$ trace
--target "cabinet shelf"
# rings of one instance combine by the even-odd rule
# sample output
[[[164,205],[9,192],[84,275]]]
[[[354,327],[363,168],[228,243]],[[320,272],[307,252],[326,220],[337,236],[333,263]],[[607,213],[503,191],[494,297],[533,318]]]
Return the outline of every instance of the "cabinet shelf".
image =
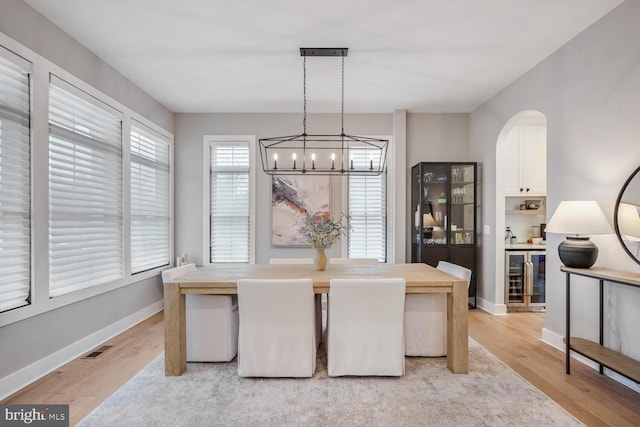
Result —
[[[518,210],[506,210],[506,214],[511,215],[542,215],[546,214],[546,210],[544,209],[522,209]]]
[[[637,382],[640,382],[640,362],[639,362],[616,351],[612,350],[592,341],[582,338],[570,337],[570,349],[592,360],[601,365]],[[566,337],[563,340],[566,345]]]

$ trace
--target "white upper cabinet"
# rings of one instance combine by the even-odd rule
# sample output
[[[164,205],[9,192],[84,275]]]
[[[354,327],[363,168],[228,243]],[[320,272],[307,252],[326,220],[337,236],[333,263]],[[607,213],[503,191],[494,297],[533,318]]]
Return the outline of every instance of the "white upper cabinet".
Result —
[[[505,195],[521,195],[520,191],[521,185],[521,165],[520,135],[522,132],[522,127],[513,127],[510,131],[503,150],[504,156],[503,168],[504,173]]]
[[[505,196],[546,196],[546,128],[534,126],[515,126],[509,133],[504,152],[505,156],[504,171]]]

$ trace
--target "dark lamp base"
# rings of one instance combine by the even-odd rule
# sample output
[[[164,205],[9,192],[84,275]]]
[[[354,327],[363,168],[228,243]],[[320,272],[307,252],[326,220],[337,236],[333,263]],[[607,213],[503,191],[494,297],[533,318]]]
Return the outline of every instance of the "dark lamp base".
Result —
[[[575,268],[589,268],[596,262],[598,255],[598,247],[592,242],[591,242],[589,237],[576,237],[568,236],[558,247],[559,258],[566,267]]]

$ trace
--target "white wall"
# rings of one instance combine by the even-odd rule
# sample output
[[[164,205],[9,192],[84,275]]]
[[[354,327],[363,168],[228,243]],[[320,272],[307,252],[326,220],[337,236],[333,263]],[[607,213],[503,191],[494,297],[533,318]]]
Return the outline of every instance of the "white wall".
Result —
[[[412,166],[420,162],[429,162],[476,161],[477,159],[469,155],[469,114],[463,113],[447,113],[443,114],[427,113],[407,113],[407,158],[406,189],[409,196],[412,187],[410,170]],[[411,239],[406,240],[406,261],[411,263]],[[408,218],[406,224],[405,235],[410,237],[412,230],[413,218]],[[416,206],[409,206],[412,198],[408,196],[406,203],[408,215],[413,215]],[[480,178],[480,168],[477,174]]]
[[[204,235],[202,218],[203,172],[202,167],[203,135],[255,135],[256,139],[270,137],[302,133],[302,114],[293,113],[269,114],[264,113],[246,114],[176,114],[176,164],[176,253],[186,253],[190,260],[202,265],[202,240],[208,238]],[[308,248],[283,248],[271,246],[272,219],[271,214],[271,178],[262,171],[259,151],[256,146],[258,173],[256,183],[256,263],[268,263],[270,258],[313,257],[313,250]],[[352,134],[381,135],[392,135],[393,114],[345,114],[345,132]],[[340,130],[340,114],[307,114],[307,134],[334,134]],[[331,208],[333,217],[345,210],[341,208],[341,178],[333,177],[331,185]],[[329,257],[340,257],[340,245],[335,245],[326,252]]]
[[[472,155],[484,163],[484,221],[491,229],[491,235],[483,238],[482,284],[478,293],[488,308],[496,301],[496,289],[503,289],[503,283],[495,283],[495,233],[504,231],[495,229],[496,210],[495,181],[496,142],[503,127],[514,115],[523,110],[535,110],[545,114],[548,126],[547,149],[547,221],[562,200],[597,200],[612,225],[614,204],[621,186],[640,162],[640,35],[640,1],[626,1],[486,103],[470,114],[470,143]],[[627,287],[610,287],[611,291],[607,304],[612,308],[605,342],[640,361],[640,335],[635,332],[640,321],[640,290]],[[548,235],[547,296],[546,337],[564,337],[565,327],[565,277],[559,270],[560,264],[556,249],[563,236]],[[572,334],[596,340],[598,332],[597,299],[597,282],[576,279],[572,296]],[[622,270],[640,272],[640,267],[626,255],[614,235],[593,237],[600,248],[600,256],[596,265]]]
[[[162,286],[157,276],[23,320],[0,327],[0,396],[6,393],[5,380],[11,376],[11,384],[17,385],[31,374],[40,375],[44,370],[56,368],[52,361],[41,363],[42,360],[58,352],[57,362],[78,355],[70,353],[62,354],[65,350],[73,347],[75,351],[85,351],[76,344],[82,342],[96,344],[91,339],[104,339],[106,333],[114,333],[113,325],[123,325],[123,319],[132,319],[150,307],[162,307]],[[169,131],[173,133],[173,114],[73,39],[20,0],[2,0],[0,16],[0,32],[50,61]],[[34,133],[34,147],[47,146],[47,133]],[[33,111],[46,112],[48,107],[38,102],[39,98],[34,100]],[[38,216],[37,203],[33,204],[32,216]],[[38,253],[46,253],[46,248],[33,248]],[[34,188],[41,188],[40,182],[32,182]],[[43,158],[42,152],[33,157]],[[39,268],[37,259],[33,269]],[[37,175],[46,178],[46,173]]]
[[[302,131],[302,115],[294,113],[270,114],[221,114],[176,114],[176,253],[186,253],[195,263],[202,264],[202,184],[203,180],[201,163],[203,135],[227,135],[231,134],[256,135],[257,138],[294,134]],[[398,191],[406,193],[402,182],[409,186],[408,178],[410,167],[420,161],[459,161],[470,160],[468,153],[468,114],[410,114],[406,116],[406,163],[401,167],[396,168],[396,187],[389,190],[389,197],[396,196]],[[271,257],[312,257],[312,250],[304,248],[276,248],[271,246],[271,179],[260,170],[257,177],[257,210],[256,263],[267,263]],[[395,112],[396,121],[394,125],[394,114],[345,114],[345,131],[352,134],[375,135],[392,135],[395,143],[401,143],[403,136],[397,125],[404,122],[402,112]],[[339,114],[309,114],[307,119],[308,133],[336,133],[339,129]],[[341,191],[340,178],[332,178],[332,213],[336,216],[341,210]],[[397,215],[406,216],[409,200],[405,199],[405,208],[398,206],[395,212],[389,213],[390,217]],[[328,256],[339,257],[340,244],[329,249]],[[403,243],[409,230],[399,230],[396,238]],[[410,258],[408,252],[398,263]]]

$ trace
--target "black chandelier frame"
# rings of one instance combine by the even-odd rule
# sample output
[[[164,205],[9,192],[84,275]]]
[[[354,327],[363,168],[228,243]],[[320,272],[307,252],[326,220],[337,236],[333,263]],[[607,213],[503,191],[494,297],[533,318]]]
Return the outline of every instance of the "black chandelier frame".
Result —
[[[389,141],[385,139],[363,136],[351,135],[344,133],[344,59],[348,53],[348,48],[300,48],[300,54],[303,58],[303,134],[259,139],[262,166],[265,173],[269,175],[297,175],[301,174],[318,175],[380,175],[385,171],[387,151]],[[306,87],[306,56],[326,56],[341,57],[341,133],[336,135],[309,135],[306,131],[307,110]]]

